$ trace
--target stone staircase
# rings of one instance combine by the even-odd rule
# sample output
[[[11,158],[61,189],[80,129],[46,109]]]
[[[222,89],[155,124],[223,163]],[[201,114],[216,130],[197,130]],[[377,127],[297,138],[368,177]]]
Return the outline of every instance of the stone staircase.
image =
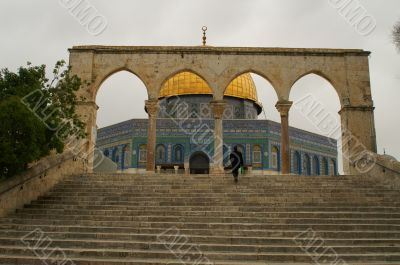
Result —
[[[45,196],[39,198],[10,216],[0,219],[0,264],[97,264],[142,264],[146,265],[219,264],[223,265],[236,264],[400,264],[400,192],[362,176],[322,177],[288,176],[243,176],[236,186],[231,177],[211,176],[151,175],[94,175],[70,176],[57,185]]]

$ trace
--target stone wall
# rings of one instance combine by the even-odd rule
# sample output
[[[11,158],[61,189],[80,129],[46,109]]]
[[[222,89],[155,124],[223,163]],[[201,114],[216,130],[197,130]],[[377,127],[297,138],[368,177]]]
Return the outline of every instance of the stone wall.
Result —
[[[384,183],[389,188],[400,189],[400,162],[394,160],[387,156],[383,155],[379,155],[375,154],[374,157],[375,160],[370,162],[371,167],[369,171],[366,176],[373,179],[378,183]]]
[[[30,168],[29,170],[21,174],[0,182],[0,217],[3,217],[11,213],[41,196],[47,192],[65,176],[81,173],[85,171],[85,165],[83,161],[75,159],[72,153],[65,152],[64,154],[55,155],[51,155],[41,160]]]

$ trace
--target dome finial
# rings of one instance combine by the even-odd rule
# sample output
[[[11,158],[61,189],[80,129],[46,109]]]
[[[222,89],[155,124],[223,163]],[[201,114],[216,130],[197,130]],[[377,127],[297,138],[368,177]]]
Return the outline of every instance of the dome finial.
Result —
[[[208,30],[207,26],[203,26],[202,28],[203,34],[203,39],[202,37],[203,41],[203,46],[206,46],[206,38],[207,40],[206,34],[207,28]]]

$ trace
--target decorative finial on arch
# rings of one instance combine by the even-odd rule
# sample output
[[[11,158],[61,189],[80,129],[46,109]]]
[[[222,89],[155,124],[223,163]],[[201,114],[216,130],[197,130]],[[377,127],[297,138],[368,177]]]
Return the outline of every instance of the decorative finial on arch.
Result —
[[[202,37],[203,41],[203,46],[206,46],[206,38],[207,40],[206,34],[207,28],[208,30],[207,26],[203,26],[202,28],[203,34],[203,39]]]

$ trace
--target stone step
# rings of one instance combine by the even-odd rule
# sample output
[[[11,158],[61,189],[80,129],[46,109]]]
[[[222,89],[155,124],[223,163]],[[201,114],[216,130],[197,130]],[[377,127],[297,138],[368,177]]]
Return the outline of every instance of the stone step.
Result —
[[[174,215],[172,213],[162,212],[157,215],[150,215],[146,213],[142,214],[134,214],[129,211],[108,211],[108,215],[103,212],[89,212],[71,213],[68,211],[57,211],[59,212],[50,211],[47,213],[31,213],[26,209],[8,217],[15,218],[44,219],[52,219],[55,215],[59,219],[71,219],[75,220],[79,219],[83,220],[92,218],[96,220],[133,221],[131,222],[146,221],[154,221],[185,222],[197,221],[198,222],[216,222],[235,223],[239,222],[248,223],[252,222],[255,223],[288,222],[291,220],[298,222],[309,220],[315,220],[339,222],[348,220],[362,223],[364,221],[375,221],[380,222],[392,221],[395,223],[400,223],[400,213],[373,213],[369,212],[359,213],[344,213],[338,212],[334,213],[324,212],[265,212],[256,216],[226,216],[224,212],[219,212],[220,216],[210,215],[206,215],[201,212],[187,212],[183,214],[178,213]]]
[[[358,188],[363,188],[367,189],[371,188],[384,189],[390,189],[391,186],[384,184],[375,183],[345,182],[322,182],[318,181],[310,182],[312,181],[296,182],[296,181],[289,183],[285,182],[279,183],[271,183],[266,181],[260,182],[247,182],[240,179],[238,183],[234,183],[233,178],[228,180],[218,182],[211,179],[210,183],[196,182],[189,182],[175,181],[177,182],[165,181],[139,182],[134,180],[130,181],[116,180],[102,181],[90,180],[74,182],[63,181],[56,185],[57,188],[82,187],[89,186],[97,188],[103,188],[112,183],[117,187],[126,185],[130,187],[145,188],[160,188],[165,187],[178,189],[181,188],[194,188],[194,187],[206,189],[213,188],[227,189],[238,188],[254,188],[258,189],[275,188],[316,188],[314,189],[323,188],[327,188],[348,189],[353,187]]]
[[[199,243],[190,242],[188,238],[182,237],[181,242],[167,241],[168,240],[174,240],[173,236],[170,237],[159,237],[156,241],[150,242],[126,241],[96,240],[89,240],[51,239],[51,245],[64,249],[109,249],[127,251],[140,251],[144,250],[151,251],[160,251],[168,250],[168,245],[174,244],[173,248],[180,249],[186,249],[197,248],[207,252],[243,252],[266,253],[285,253],[300,254],[305,252],[294,240],[288,244],[258,245],[232,244],[224,243],[223,244]],[[393,246],[389,245],[356,245],[346,245],[342,246],[338,245],[329,245],[325,243],[323,248],[334,248],[339,255],[344,254],[367,253],[391,253],[400,252],[400,245]],[[2,247],[9,248],[14,247],[22,249],[27,246],[36,246],[42,239],[35,237],[25,237],[23,238],[0,238],[0,243]],[[314,251],[317,247],[311,247],[309,251]]]
[[[16,210],[16,213],[34,215],[91,215],[96,216],[100,215],[107,216],[151,216],[162,217],[166,216],[175,217],[188,217],[192,216],[199,217],[210,217],[219,218],[223,217],[230,218],[262,218],[289,219],[293,218],[300,219],[325,218],[342,219],[348,218],[355,219],[359,218],[372,219],[391,219],[393,220],[400,219],[400,212],[388,211],[385,212],[381,211],[332,211],[324,209],[311,211],[310,209],[303,211],[295,211],[295,208],[291,211],[283,211],[277,209],[272,211],[247,212],[229,211],[207,211],[186,210],[182,211],[173,210],[165,211],[164,209],[154,210],[147,209],[139,210],[129,210],[123,209],[118,210],[113,208],[100,210],[86,209],[70,209],[28,208]]]
[[[180,184],[175,185],[159,183],[161,184],[150,184],[128,183],[121,182],[121,184],[116,184],[113,186],[107,186],[107,184],[111,184],[111,182],[106,182],[99,184],[94,183],[90,186],[90,182],[86,183],[82,183],[78,185],[74,184],[59,184],[53,187],[56,189],[94,189],[92,190],[101,189],[116,189],[120,187],[123,189],[135,189],[139,190],[144,189],[157,189],[164,190],[162,189],[183,190],[198,190],[196,189],[204,190],[208,190],[212,189],[219,190],[257,190],[261,191],[272,190],[315,190],[317,191],[322,189],[333,190],[350,190],[354,188],[361,190],[371,190],[396,191],[384,186],[372,185],[348,185],[350,184],[342,185],[335,184],[329,185],[314,185],[306,183],[303,185],[266,185],[261,183],[252,185],[238,182],[237,184],[232,181],[226,182],[228,183],[202,185],[198,184]]]
[[[182,199],[168,200],[151,200],[151,198],[147,199],[137,200],[133,199],[129,200],[112,200],[109,198],[103,198],[101,199],[93,197],[93,198],[84,200],[83,197],[80,201],[79,198],[61,199],[40,199],[34,202],[36,203],[43,204],[58,204],[63,203],[85,205],[101,205],[105,203],[109,205],[131,205],[154,206],[207,206],[207,205],[232,207],[261,206],[267,204],[274,204],[288,206],[314,204],[324,204],[331,205],[334,203],[337,205],[343,205],[352,198],[346,199],[345,198],[333,200],[330,198],[303,198],[302,200],[293,198],[285,199],[287,198],[257,198],[253,200],[241,201],[237,201],[213,200],[215,201],[196,200],[186,201]],[[353,202],[353,205],[357,203],[361,205],[369,204],[374,205],[397,206],[400,205],[395,199],[391,200],[386,200],[373,198]]]
[[[303,198],[330,198],[334,199],[349,198],[362,199],[367,198],[400,199],[400,194],[380,193],[371,192],[369,193],[354,192],[350,194],[347,192],[340,193],[332,192],[327,192],[323,194],[316,192],[293,192],[281,193],[283,192],[275,193],[271,192],[261,193],[254,193],[236,192],[230,193],[222,192],[210,192],[176,193],[172,192],[166,193],[156,191],[150,192],[149,191],[143,192],[135,192],[106,192],[92,193],[88,192],[80,193],[56,192],[50,192],[41,198],[69,197],[72,198],[78,197],[85,198],[100,197],[98,198],[113,197],[118,197],[126,199],[137,198],[146,198],[153,197],[157,199],[163,197],[167,199],[172,198],[183,198],[194,199],[198,198],[217,199],[223,199],[227,200],[232,199],[261,198],[287,198],[291,199],[296,198],[300,199]],[[283,193],[287,196],[282,196]]]
[[[312,183],[312,182],[277,183],[251,182],[251,183],[240,180],[237,184],[233,182],[233,178],[228,181],[220,182],[211,181],[213,182],[205,184],[200,182],[191,182],[193,183],[185,182],[180,182],[172,183],[167,181],[161,182],[151,182],[121,181],[93,181],[69,182],[62,182],[56,185],[55,188],[76,188],[83,187],[104,188],[111,187],[107,184],[113,184],[117,187],[155,188],[162,188],[185,189],[195,188],[208,189],[212,188],[219,189],[231,189],[235,188],[240,189],[250,188],[261,189],[277,188],[286,189],[304,189],[309,188],[318,189],[322,188],[335,189],[349,189],[353,187],[363,189],[370,189],[374,188],[379,189],[391,189],[386,185],[374,183],[374,184],[361,183],[357,182],[351,183],[334,182],[330,183],[316,182]]]
[[[385,183],[378,183],[365,176],[318,177],[314,176],[242,176],[238,185],[234,184],[231,176],[208,176],[103,174],[89,174],[84,176],[69,176],[47,193],[15,213],[0,219],[0,263],[19,264],[42,264],[43,260],[36,255],[54,251],[49,261],[54,262],[64,254],[76,264],[94,265],[117,264],[173,265],[186,263],[176,257],[176,251],[187,250],[186,256],[193,265],[198,257],[208,257],[198,265],[209,264],[285,264],[334,264],[338,254],[349,264],[400,264],[400,192]],[[51,245],[35,244],[38,238],[32,231],[42,231],[51,241]],[[301,244],[314,244],[316,239],[322,241],[322,245],[307,246],[303,249]],[[177,235],[172,232],[177,230],[182,241],[175,241]],[[324,251],[323,259],[319,256],[318,251]]]
[[[208,261],[217,260],[254,261],[293,262],[313,262],[312,258],[308,253],[274,252],[231,252],[205,251],[198,249],[193,249],[173,250],[151,250],[131,249],[127,250],[123,249],[99,249],[77,248],[65,248],[61,249],[54,247],[45,247],[47,248],[36,247],[33,251],[25,247],[11,246],[0,246],[0,255],[21,256],[31,256],[36,253],[45,254],[60,257],[64,256],[73,259],[76,257],[116,259],[116,258],[145,259],[155,258],[162,259],[174,259],[178,255],[182,255],[193,262],[202,257],[207,257]],[[339,254],[342,259],[348,261],[392,261],[400,259],[400,252],[391,252],[375,253],[377,252],[359,254],[347,253]],[[329,253],[330,247],[321,247],[321,252],[325,251],[330,254],[324,254],[324,260],[334,262],[338,257],[338,253]],[[299,247],[293,247],[297,249]]]
[[[115,234],[152,234],[157,235],[164,232],[172,227],[163,228],[145,227],[120,227],[116,225],[112,226],[103,226],[99,225],[93,226],[74,223],[73,225],[62,224],[50,225],[41,223],[35,224],[28,223],[26,224],[0,224],[0,230],[14,230],[25,231],[28,233],[37,229],[47,232],[80,233],[89,233],[104,234],[108,233]],[[283,230],[273,229],[268,229],[256,230],[238,229],[235,225],[234,228],[226,229],[209,229],[189,228],[175,227],[183,234],[189,236],[197,235],[200,236],[214,236],[237,237],[295,237],[311,228],[309,225],[306,229],[296,229],[289,227]],[[378,231],[370,230],[350,230],[346,231],[335,229],[326,230],[322,229],[313,229],[318,232],[318,236],[327,239],[400,239],[400,231],[386,231],[382,230]]]
[[[185,262],[176,257],[173,259],[139,259],[119,258],[115,259],[107,258],[80,258],[66,259],[64,264],[89,265],[164,265],[180,265],[185,264]],[[0,255],[0,262],[7,264],[43,265],[43,261],[49,264],[56,264],[57,259],[51,257],[40,260],[35,257],[37,256],[27,256]],[[289,264],[284,262],[247,261],[221,260],[211,262],[205,258],[204,260],[196,261],[189,261],[190,264],[205,265],[213,264],[214,265],[278,265]],[[365,261],[363,262],[346,262],[347,265],[382,265],[383,262]],[[315,265],[315,261],[310,262],[296,262],[295,265]],[[318,264],[325,265],[330,265],[334,263],[329,260],[325,262],[318,262]],[[383,264],[388,264],[399,265],[399,263],[387,261]]]
[[[260,208],[266,205],[273,205],[276,207],[291,207],[300,206],[300,207],[316,205],[331,207],[338,207],[348,205],[355,207],[360,207],[368,205],[372,206],[393,207],[399,207],[400,203],[392,202],[385,202],[385,203],[376,201],[366,202],[351,202],[353,203],[327,201],[313,200],[305,202],[279,201],[272,201],[260,203],[251,202],[243,203],[232,203],[234,202],[226,203],[213,203],[212,206],[207,202],[194,202],[190,203],[182,202],[169,202],[137,201],[76,201],[78,200],[65,202],[58,200],[37,200],[32,202],[32,204],[39,205],[58,205],[56,206],[65,205],[88,206],[100,206],[107,205],[111,207],[115,206],[132,207],[200,207],[213,207],[249,209],[256,207]]]
[[[49,196],[74,196],[72,197],[80,196],[84,197],[97,196],[101,197],[107,194],[112,194],[124,197],[138,197],[151,196],[155,195],[169,197],[185,197],[189,198],[196,197],[219,198],[223,197],[232,198],[255,197],[267,196],[274,197],[282,197],[283,191],[270,191],[258,193],[254,192],[221,192],[209,191],[211,192],[203,192],[199,191],[191,192],[175,192],[173,189],[167,192],[155,191],[136,191],[132,190],[128,191],[120,191],[110,191],[94,192],[86,191],[82,192],[52,191],[47,194]],[[285,191],[284,194],[288,197],[309,196],[328,197],[347,197],[350,191],[325,191],[323,195],[321,191],[317,192],[305,191]],[[377,192],[373,191],[367,192],[362,192],[354,191],[350,194],[355,197],[359,196],[374,197],[383,197],[398,198],[400,197],[400,193],[386,192]]]
[[[337,207],[333,206],[327,206],[323,207],[317,206],[304,206],[290,207],[271,205],[267,206],[237,207],[213,206],[161,206],[144,206],[110,205],[104,203],[101,205],[79,205],[63,203],[53,204],[46,204],[31,202],[33,203],[24,205],[24,208],[16,211],[23,211],[24,209],[39,210],[66,210],[89,211],[87,210],[100,211],[102,210],[107,211],[111,210],[120,211],[145,212],[172,212],[176,213],[187,212],[208,212],[212,213],[214,212],[222,214],[225,212],[239,215],[244,214],[251,214],[255,215],[258,213],[274,211],[273,212],[279,211],[284,212],[333,212],[331,213],[340,212],[344,212],[348,213],[355,212],[373,212],[378,213],[383,212],[396,213],[400,213],[400,207],[389,207],[359,206],[355,207],[347,206],[341,206]]]
[[[158,242],[158,235],[154,234],[114,233],[94,233],[74,232],[46,231],[44,234],[53,240],[86,241],[114,242],[123,243],[135,242],[146,243]],[[241,237],[237,236],[233,237],[205,235],[207,236],[195,235],[185,235],[190,242],[201,244],[217,244],[240,245],[257,245],[291,245],[295,242],[293,237]],[[327,245],[334,246],[400,246],[400,239],[388,239],[384,238],[380,239],[342,239],[328,239],[324,239]],[[9,230],[5,231],[0,231],[0,238],[15,241],[19,241],[32,233],[32,231],[14,230]],[[313,238],[306,238],[303,240],[309,240],[311,243]]]
[[[220,175],[215,175],[211,174],[207,175],[187,175],[177,174],[179,175],[171,174],[126,174],[122,173],[112,174],[102,174],[94,173],[96,174],[79,175],[73,176],[69,176],[64,179],[69,180],[85,180],[90,179],[97,180],[101,179],[102,180],[118,179],[125,180],[133,179],[146,181],[147,180],[166,180],[171,181],[175,180],[194,181],[208,181],[212,180],[219,181],[223,180],[232,179],[232,174]],[[329,181],[351,181],[368,182],[372,183],[376,181],[372,180],[361,175],[350,175],[330,176],[326,176],[282,175],[240,175],[239,177],[244,180],[249,180],[253,181],[258,180],[290,181],[314,180]]]
[[[248,230],[246,231],[266,230],[270,229],[279,231],[292,230],[304,231],[311,228],[317,231],[324,230],[332,230],[340,232],[347,231],[356,231],[361,232],[366,231],[372,231],[385,232],[392,231],[395,233],[400,232],[400,225],[396,224],[389,224],[385,223],[375,224],[345,223],[334,224],[326,223],[305,223],[301,224],[273,223],[210,223],[206,223],[182,221],[171,222],[165,221],[158,222],[146,221],[140,221],[136,222],[130,221],[114,221],[86,218],[78,218],[74,219],[70,218],[60,219],[53,219],[39,218],[35,219],[24,217],[26,218],[4,218],[0,219],[0,224],[8,225],[9,224],[22,225],[26,224],[39,225],[63,225],[100,226],[113,226],[130,228],[134,229],[147,228],[167,229],[172,227],[176,227],[182,229],[192,229],[203,230],[207,229],[211,230]]]

